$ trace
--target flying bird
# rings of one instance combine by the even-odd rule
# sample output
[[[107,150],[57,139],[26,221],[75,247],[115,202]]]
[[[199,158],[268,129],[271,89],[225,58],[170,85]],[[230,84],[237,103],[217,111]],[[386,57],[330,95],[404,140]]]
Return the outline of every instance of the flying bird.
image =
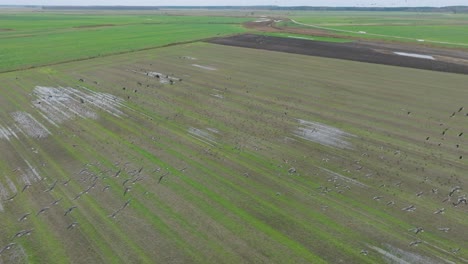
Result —
[[[51,203],[52,207],[54,205],[57,205],[63,198],[63,197],[59,199],[58,199]]]
[[[40,209],[36,215],[36,216],[40,214],[44,213],[51,208],[47,207],[43,207],[45,208]]]
[[[416,207],[413,205],[409,205],[411,206],[408,206],[404,208],[402,208],[402,210],[410,212],[412,212],[416,210]]]
[[[452,188],[449,194],[450,197],[456,192],[462,189],[461,188],[460,186],[456,186]]]
[[[75,209],[77,208],[77,206],[73,206],[69,208],[65,211],[64,216],[68,215],[70,213]]]
[[[54,181],[50,187],[46,190],[43,192],[48,192],[52,191],[55,187],[57,183],[57,179],[56,181]]]
[[[415,234],[419,234],[420,232],[424,232],[424,229],[421,227],[416,227],[409,230],[410,231],[411,231],[415,233]]]
[[[72,222],[67,228],[68,230],[72,229],[78,225],[78,222]]]
[[[62,184],[65,186],[69,185],[68,184],[71,180],[71,178],[67,180]]]
[[[15,245],[17,244],[15,243],[10,243],[8,244],[1,249],[0,250],[0,255],[5,251],[10,249]]]
[[[23,215],[19,218],[18,219],[19,222],[21,222],[27,219],[30,214],[31,216],[31,213],[27,213]]]
[[[423,242],[421,240],[417,240],[412,242],[408,245],[411,246],[416,246],[421,243]]]
[[[5,201],[11,201],[16,197],[18,193],[15,193],[14,195],[4,200]]]
[[[169,172],[165,173],[164,175],[160,176],[159,181],[158,179],[158,184],[160,184],[162,180],[165,176],[169,174]]]
[[[124,191],[124,196],[129,192],[131,191],[131,187],[126,187]]]
[[[30,187],[31,187],[31,184],[27,184],[23,187],[22,192],[23,192]]]
[[[13,237],[14,238],[12,239],[17,238],[24,236],[29,235],[32,233],[33,229],[28,229],[30,230],[23,230],[16,233]]]

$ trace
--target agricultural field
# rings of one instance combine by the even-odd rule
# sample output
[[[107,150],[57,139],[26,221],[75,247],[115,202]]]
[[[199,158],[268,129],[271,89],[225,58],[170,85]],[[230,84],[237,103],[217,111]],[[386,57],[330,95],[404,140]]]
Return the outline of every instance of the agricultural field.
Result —
[[[394,12],[359,12],[355,11],[339,12],[295,12],[287,15],[288,20],[280,22],[278,26],[289,28],[319,29],[335,35],[366,39],[380,39],[393,41],[416,42],[422,42],[430,45],[443,46],[449,46],[461,48],[468,48],[468,14],[436,13]]]
[[[134,51],[116,52],[110,49],[106,56],[64,53],[49,61],[19,53],[18,64],[6,65],[0,79],[0,263],[468,263],[467,221],[468,108],[466,104],[468,75],[391,66],[257,49],[219,45],[203,40],[220,34],[224,36],[251,30],[241,27],[244,18],[222,17],[166,16],[155,27],[167,26],[190,30],[187,21],[200,20],[200,36],[182,34],[175,43],[158,43],[148,49],[141,47],[150,42],[142,31],[126,31],[124,41],[130,46],[129,36],[141,36]],[[37,32],[36,39],[47,35],[47,23],[32,30],[17,20],[7,27]],[[118,16],[111,23],[129,25],[143,18]],[[80,18],[77,14],[70,23],[49,31],[58,33],[71,30]],[[89,25],[108,24],[110,19],[97,16],[93,21],[82,19]],[[113,32],[122,26],[104,27],[103,35]],[[108,49],[96,42],[95,52],[102,54]],[[168,29],[147,37],[157,41]],[[70,17],[54,13],[61,22]],[[64,51],[74,46],[70,42],[63,47]],[[93,39],[86,39],[86,45],[92,46]],[[120,43],[111,49],[121,50]],[[211,24],[206,21],[225,21]]]
[[[135,14],[131,15],[121,14],[87,14],[73,13],[69,14],[51,13],[27,13],[13,14],[5,12],[0,14],[0,38],[1,44],[0,53],[0,72],[49,64],[60,62],[108,55],[164,46],[175,43],[192,41],[216,36],[234,34],[246,31],[240,24],[252,19],[246,18],[207,16],[171,16],[158,13],[154,14]]]

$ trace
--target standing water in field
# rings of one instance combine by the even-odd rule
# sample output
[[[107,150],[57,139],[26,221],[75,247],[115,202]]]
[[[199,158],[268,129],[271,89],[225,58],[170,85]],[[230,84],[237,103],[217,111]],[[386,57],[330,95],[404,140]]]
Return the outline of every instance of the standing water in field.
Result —
[[[124,100],[110,94],[95,92],[83,87],[84,91],[79,90],[69,87],[65,88],[59,87],[59,88],[36,86],[33,92],[37,99],[32,102],[35,107],[40,110],[47,120],[54,125],[56,125],[75,118],[76,117],[94,119],[98,119],[98,114],[94,111],[97,109],[105,111],[115,116],[121,116],[123,113],[118,109]]]
[[[351,149],[352,147],[351,143],[346,140],[354,135],[345,132],[337,128],[316,122],[312,122],[299,119],[298,118],[299,126],[293,133],[295,136],[314,142],[327,146],[332,147],[346,149]]]

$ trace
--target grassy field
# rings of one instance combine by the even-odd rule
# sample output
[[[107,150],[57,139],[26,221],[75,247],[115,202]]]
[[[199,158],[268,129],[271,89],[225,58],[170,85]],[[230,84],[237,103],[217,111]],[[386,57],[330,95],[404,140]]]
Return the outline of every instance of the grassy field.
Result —
[[[394,263],[468,263],[466,205],[461,201],[466,194],[467,178],[468,76],[210,44],[201,41],[1,73],[0,74],[0,263]],[[12,18],[3,27],[31,33],[39,39],[63,34],[64,51],[74,46],[67,40],[79,32],[89,37],[97,32],[128,36],[112,49],[125,50],[132,42],[128,35],[140,36],[134,43],[139,49],[153,37],[141,27],[164,29],[179,28],[185,41],[198,37],[187,23],[199,21],[201,35],[226,34],[241,31],[238,18],[163,17],[154,16],[83,19],[55,14],[64,26],[49,29],[51,14],[42,22],[38,22],[33,30]],[[17,54],[18,67],[33,64],[23,51]],[[87,39],[85,45],[96,45],[94,52],[106,51],[101,42]],[[69,59],[63,54],[44,62],[34,57],[40,65]],[[73,27],[86,24],[103,26],[80,29],[72,35]],[[148,25],[137,22],[150,18],[161,24]],[[0,33],[15,35],[15,30]],[[53,56],[47,53],[34,56]],[[84,53],[75,53],[81,59]]]
[[[103,14],[85,15],[81,14],[33,13],[12,14],[5,12],[0,14],[0,39],[1,43],[0,72],[80,59],[164,46],[173,43],[190,41],[222,35],[227,35],[246,31],[240,24],[250,19],[244,18],[206,16],[171,16],[158,13],[150,15],[139,14],[129,15]]]
[[[435,42],[432,44],[451,44],[455,46],[464,47],[468,46],[468,14],[432,13],[389,12],[388,12],[300,12],[286,15],[298,22],[322,28],[341,35],[367,38],[406,41],[417,41],[417,39],[421,39],[427,42]],[[305,26],[283,21],[282,26],[305,27]],[[358,32],[365,32],[368,34],[363,34]]]

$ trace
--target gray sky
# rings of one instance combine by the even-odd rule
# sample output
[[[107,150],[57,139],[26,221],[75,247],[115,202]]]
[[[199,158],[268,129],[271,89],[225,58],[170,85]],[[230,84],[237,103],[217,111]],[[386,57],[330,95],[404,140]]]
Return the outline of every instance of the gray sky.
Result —
[[[376,6],[381,7],[386,6],[390,7],[399,6],[439,6],[462,5],[468,5],[468,0],[136,0],[132,1],[118,0],[66,0],[68,1],[60,0],[0,0],[0,5],[147,5],[151,6],[176,5],[193,5],[197,6],[222,5],[269,5],[292,6],[304,5],[313,6]]]

